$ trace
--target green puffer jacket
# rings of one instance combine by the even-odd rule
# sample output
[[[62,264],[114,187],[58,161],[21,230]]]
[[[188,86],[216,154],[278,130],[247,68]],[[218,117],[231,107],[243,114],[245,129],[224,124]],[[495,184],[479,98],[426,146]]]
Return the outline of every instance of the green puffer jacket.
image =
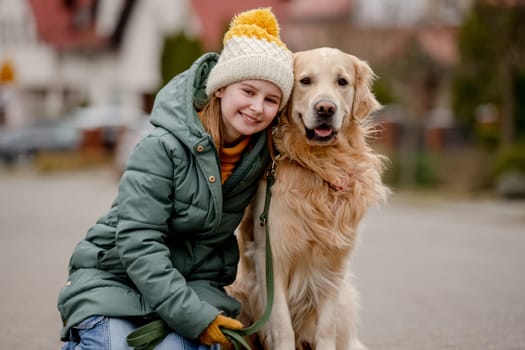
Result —
[[[206,102],[205,85],[208,74],[218,59],[218,54],[209,53],[198,59],[189,70],[176,77],[159,92],[153,109],[151,122],[156,128],[140,142],[131,156],[120,183],[118,195],[111,208],[88,232],[85,238],[76,246],[69,264],[69,279],[59,294],[58,305],[64,324],[61,334],[61,340],[68,340],[69,328],[91,315],[120,316],[159,316],[177,333],[189,339],[196,339],[221,310],[231,316],[236,316],[241,308],[239,302],[226,294],[223,287],[233,282],[235,278],[239,254],[234,231],[256,189],[256,184],[270,160],[264,132],[253,136],[253,147],[246,153],[228,180],[222,185],[217,151],[210,136],[205,132],[196,111],[201,109]]]

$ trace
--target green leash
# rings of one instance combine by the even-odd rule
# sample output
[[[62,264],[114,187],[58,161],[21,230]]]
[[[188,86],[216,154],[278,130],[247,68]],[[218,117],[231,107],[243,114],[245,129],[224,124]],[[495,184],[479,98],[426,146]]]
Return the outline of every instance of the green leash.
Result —
[[[160,320],[152,321],[130,333],[127,337],[127,341],[128,345],[132,347],[136,350],[151,350],[155,348],[169,333],[170,329],[164,321]]]
[[[271,188],[275,180],[275,162],[273,162],[271,167],[267,173],[267,185],[265,203],[263,212],[260,216],[260,225],[265,226],[266,240],[265,264],[266,274],[266,287],[267,303],[263,314],[261,318],[248,327],[237,330],[223,328],[221,329],[233,344],[236,350],[244,349],[251,350],[251,348],[243,337],[256,333],[268,320],[273,306],[274,296],[274,288],[273,259],[267,222],[268,216],[269,206],[271,198]],[[167,324],[161,320],[154,320],[130,333],[127,337],[127,344],[137,350],[153,350],[171,331]]]
[[[265,227],[265,236],[266,245],[265,258],[266,280],[266,287],[267,303],[263,314],[259,320],[258,320],[249,327],[238,330],[222,329],[223,333],[227,336],[234,345],[236,350],[242,349],[251,350],[250,346],[246,342],[243,337],[256,333],[268,320],[273,306],[274,296],[274,287],[273,260],[268,226],[267,224],[268,214],[271,197],[271,188],[275,180],[274,174],[275,172],[275,162],[273,162],[271,168],[267,173],[267,185],[264,209],[262,214],[260,216],[260,225]]]

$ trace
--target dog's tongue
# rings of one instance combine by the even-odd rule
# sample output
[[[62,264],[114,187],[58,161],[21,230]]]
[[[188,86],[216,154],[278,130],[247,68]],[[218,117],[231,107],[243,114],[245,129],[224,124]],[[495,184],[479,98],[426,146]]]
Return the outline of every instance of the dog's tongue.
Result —
[[[331,135],[333,131],[332,128],[315,128],[315,135],[319,137],[327,137]]]

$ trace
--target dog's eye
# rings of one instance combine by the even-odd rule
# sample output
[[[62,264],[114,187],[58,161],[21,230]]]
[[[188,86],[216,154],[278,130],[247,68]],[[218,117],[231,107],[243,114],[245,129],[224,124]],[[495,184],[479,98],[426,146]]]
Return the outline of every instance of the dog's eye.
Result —
[[[300,83],[303,85],[310,85],[311,83],[311,79],[309,77],[305,77],[305,78],[300,79]]]
[[[348,85],[348,81],[347,80],[343,78],[339,78],[338,81],[338,85],[340,86],[344,86]]]

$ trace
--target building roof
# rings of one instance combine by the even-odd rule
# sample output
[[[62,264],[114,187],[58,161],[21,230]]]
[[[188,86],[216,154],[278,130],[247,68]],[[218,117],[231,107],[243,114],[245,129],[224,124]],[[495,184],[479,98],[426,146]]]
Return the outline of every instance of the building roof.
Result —
[[[114,46],[119,44],[126,22],[129,17],[136,0],[124,0],[118,23],[113,33],[109,34],[101,34],[96,31],[96,26],[98,3],[101,0],[29,0],[34,16],[39,39],[49,44],[59,50],[88,50],[105,48]]]
[[[438,63],[444,66],[452,66],[458,61],[457,34],[457,28],[451,27],[377,28],[366,28],[354,26],[350,23],[317,23],[313,22],[307,23],[286,23],[286,30],[283,38],[292,51],[299,51],[306,50],[321,46],[332,46],[376,64],[383,63],[403,56],[412,42],[416,43],[424,53]]]
[[[104,39],[97,36],[94,29],[93,11],[94,1],[90,0],[84,0],[76,2],[69,2],[61,0],[29,0],[35,19],[37,31],[39,39],[59,49],[68,49],[79,46],[97,46],[101,44]]]
[[[295,0],[289,2],[287,6],[287,16],[290,21],[318,21],[340,19],[344,19],[349,20],[352,14],[353,2],[352,0],[331,0],[327,2],[316,0]]]
[[[451,27],[430,27],[428,28],[423,28],[416,32],[419,44],[426,54],[428,55],[437,62],[442,64],[445,66],[453,66],[459,61],[459,53],[457,45],[457,35],[458,31],[457,28]]]
[[[447,66],[452,66],[458,61],[458,55],[456,42],[457,28],[449,26],[414,27],[365,27],[357,26],[351,20],[355,0],[332,0],[328,3],[320,2],[316,0],[261,0],[257,5],[261,7],[270,6],[278,18],[282,31],[281,36],[291,50],[305,50],[320,46],[332,46],[357,55],[371,61],[384,62],[396,57],[402,56],[411,42],[415,40],[418,45],[427,55],[440,64]],[[201,37],[206,50],[220,50],[222,46],[222,37],[232,16],[241,11],[254,7],[243,0],[218,1],[214,0],[192,0],[192,5],[201,23]]]

